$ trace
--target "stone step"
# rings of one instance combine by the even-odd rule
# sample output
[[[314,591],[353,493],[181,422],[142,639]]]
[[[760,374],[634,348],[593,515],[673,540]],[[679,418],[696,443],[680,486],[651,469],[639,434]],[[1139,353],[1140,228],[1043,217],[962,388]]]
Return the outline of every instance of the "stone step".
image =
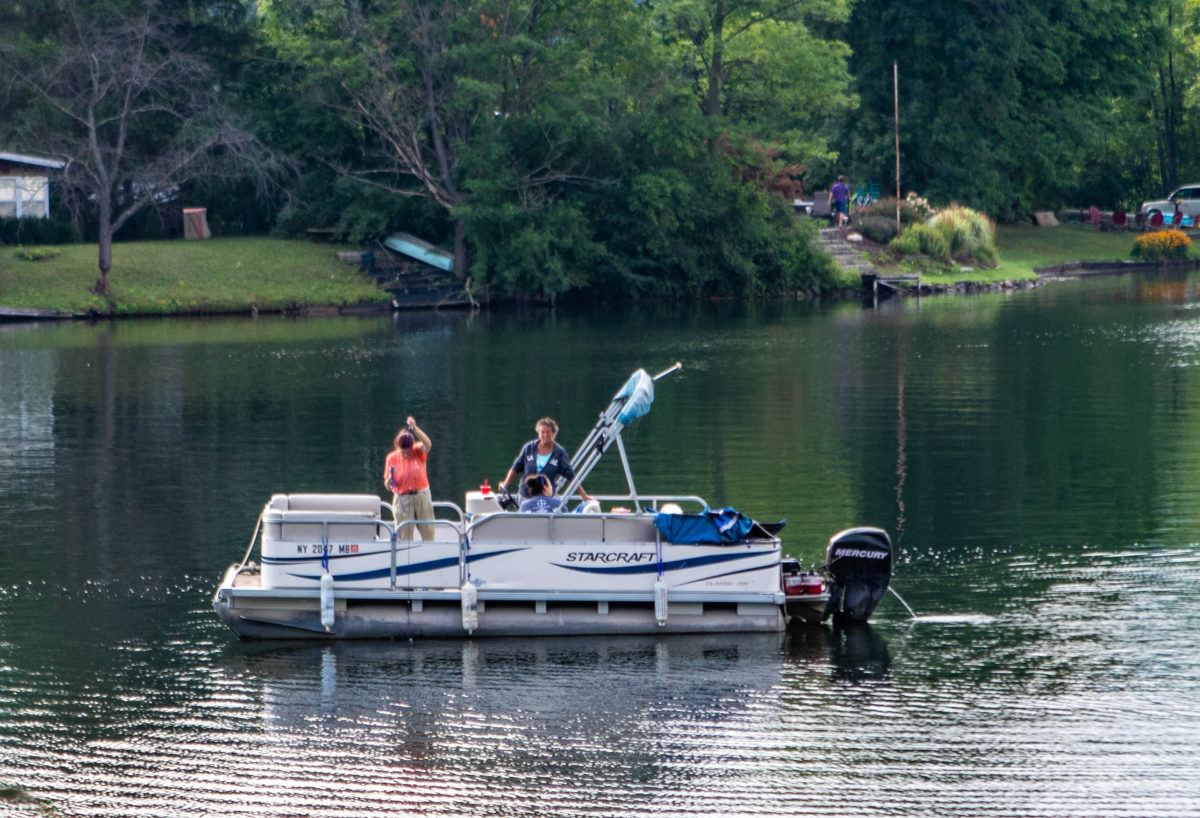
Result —
[[[860,274],[874,272],[874,267],[855,244],[844,239],[840,231],[836,229],[822,229],[818,235],[819,246],[833,257],[835,261],[843,271]]]

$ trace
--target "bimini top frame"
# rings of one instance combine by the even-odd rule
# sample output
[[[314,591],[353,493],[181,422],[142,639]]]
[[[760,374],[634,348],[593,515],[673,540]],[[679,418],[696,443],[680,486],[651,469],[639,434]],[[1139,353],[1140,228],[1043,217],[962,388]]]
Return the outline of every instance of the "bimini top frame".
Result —
[[[653,376],[648,375],[643,368],[635,371],[615,395],[571,460],[576,473],[574,478],[560,494],[566,499],[575,493],[609,448],[616,443],[629,489],[629,495],[635,504],[635,508],[639,507],[637,494],[621,435],[625,426],[648,413],[654,398],[654,382],[682,368],[681,363],[676,362],[669,368]]]

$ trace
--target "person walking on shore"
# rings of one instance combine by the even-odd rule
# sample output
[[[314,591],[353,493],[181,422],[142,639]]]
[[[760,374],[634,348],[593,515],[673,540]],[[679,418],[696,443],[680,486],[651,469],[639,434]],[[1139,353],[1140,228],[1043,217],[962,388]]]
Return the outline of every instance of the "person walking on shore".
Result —
[[[835,220],[836,226],[840,227],[848,221],[848,207],[850,192],[845,175],[839,174],[836,182],[830,190],[830,208]]]

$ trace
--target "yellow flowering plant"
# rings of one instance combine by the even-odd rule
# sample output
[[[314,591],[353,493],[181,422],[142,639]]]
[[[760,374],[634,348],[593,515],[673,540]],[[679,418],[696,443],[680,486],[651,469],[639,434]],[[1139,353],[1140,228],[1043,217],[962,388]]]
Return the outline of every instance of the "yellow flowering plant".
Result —
[[[1132,256],[1137,259],[1149,261],[1158,261],[1178,259],[1183,259],[1187,257],[1191,244],[1190,238],[1180,230],[1171,229],[1142,234],[1135,239]]]

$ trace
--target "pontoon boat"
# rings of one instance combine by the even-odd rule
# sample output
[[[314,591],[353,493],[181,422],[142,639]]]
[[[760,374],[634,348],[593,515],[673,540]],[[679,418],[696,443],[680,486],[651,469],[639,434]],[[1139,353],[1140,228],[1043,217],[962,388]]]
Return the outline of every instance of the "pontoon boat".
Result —
[[[731,509],[711,509],[701,497],[637,493],[620,432],[650,410],[656,381],[679,368],[678,364],[654,377],[638,369],[620,389],[573,458],[577,476],[558,493],[568,500],[559,512],[535,513],[506,510],[503,498],[485,487],[466,493],[464,507],[451,502],[435,502],[434,538],[423,542],[414,527],[426,521],[394,522],[389,505],[374,494],[275,494],[264,507],[244,558],[227,569],[213,603],[220,618],[241,638],[427,638],[536,635],[779,632],[793,622],[866,621],[887,588],[892,566],[891,540],[881,528],[854,528],[837,534],[829,541],[823,573],[801,571],[798,562],[783,558],[778,524],[758,523]],[[583,504],[576,493],[586,476],[615,442],[629,487],[626,495],[598,496]],[[257,541],[259,560],[251,560]]]

